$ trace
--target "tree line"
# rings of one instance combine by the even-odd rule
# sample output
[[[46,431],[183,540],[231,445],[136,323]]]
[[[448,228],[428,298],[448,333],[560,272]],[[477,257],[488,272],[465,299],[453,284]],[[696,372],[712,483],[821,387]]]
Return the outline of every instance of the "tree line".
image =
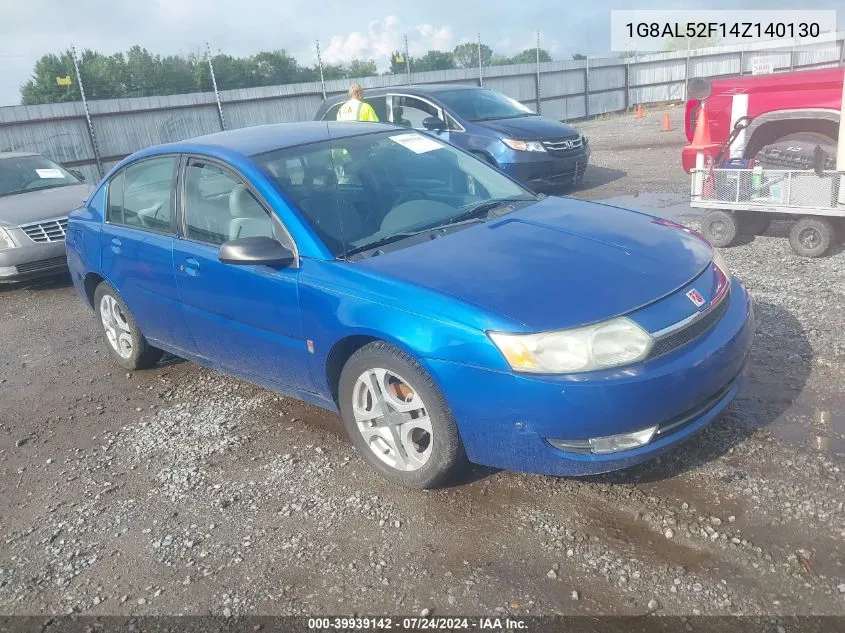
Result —
[[[143,47],[133,46],[127,52],[108,55],[92,50],[83,50],[78,57],[79,69],[86,96],[89,100],[166,95],[208,91],[213,89],[211,70],[204,54],[171,55],[163,56],[153,54]],[[220,53],[211,57],[218,89],[223,90],[316,81],[320,79],[319,65],[304,66],[284,50],[262,52],[246,57],[236,57]],[[80,94],[71,50],[56,54],[45,54],[35,64],[31,78],[21,88],[22,105],[78,101]],[[453,51],[432,50],[408,60],[398,51],[393,53],[388,73],[406,73],[409,64],[412,72],[419,72],[477,67],[479,63],[479,45],[474,43],[459,44]],[[379,75],[376,64],[373,60],[354,59],[345,64],[323,64],[324,80],[358,78]],[[496,54],[488,45],[480,44],[482,66],[537,62],[537,49],[527,49],[512,57]],[[552,61],[548,51],[540,49],[540,62]]]

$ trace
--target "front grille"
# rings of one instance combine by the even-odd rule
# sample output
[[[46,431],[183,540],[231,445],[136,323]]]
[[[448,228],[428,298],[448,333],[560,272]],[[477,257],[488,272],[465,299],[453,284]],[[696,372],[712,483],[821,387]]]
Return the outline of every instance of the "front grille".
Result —
[[[58,218],[20,226],[19,228],[33,241],[39,243],[43,243],[64,241],[65,237],[68,220],[67,218]]]
[[[722,299],[720,303],[703,317],[657,340],[654,345],[649,356],[649,360],[665,355],[687,345],[707,332],[721,319],[728,307],[730,300],[729,292]]]
[[[578,153],[582,146],[582,137],[577,135],[567,137],[540,141],[549,154],[556,156],[566,156]]]
[[[732,378],[719,390],[694,407],[675,417],[660,424],[655,435],[655,439],[662,438],[679,431],[700,418],[713,408],[728,392],[733,386],[740,374],[739,373]]]
[[[16,265],[16,269],[18,273],[25,273],[67,266],[67,259],[63,256],[48,259]]]

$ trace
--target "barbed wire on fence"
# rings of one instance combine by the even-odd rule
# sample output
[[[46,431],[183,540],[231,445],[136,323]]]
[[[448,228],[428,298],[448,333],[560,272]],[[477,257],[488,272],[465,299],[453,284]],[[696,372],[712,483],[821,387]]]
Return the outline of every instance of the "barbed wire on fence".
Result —
[[[794,41],[743,45],[729,45],[657,54],[596,58],[576,53],[571,60],[554,60],[542,47],[542,34],[537,31],[535,47],[504,61],[479,39],[453,51],[456,68],[426,69],[425,64],[435,63],[437,55],[411,56],[405,41],[404,50],[392,56],[389,72],[367,76],[362,62],[356,69],[337,72],[339,66],[325,63],[317,40],[314,67],[304,67],[284,52],[258,53],[250,58],[251,67],[244,66],[245,60],[207,49],[184,56],[156,57],[136,46],[125,56],[105,56],[84,49],[75,61],[73,53],[49,56],[37,71],[55,84],[49,88],[59,103],[49,109],[37,104],[3,109],[0,119],[0,151],[8,149],[36,151],[88,172],[95,179],[122,157],[143,147],[230,128],[312,118],[323,98],[345,92],[352,77],[366,88],[443,82],[484,86],[501,92],[551,118],[568,121],[629,109],[639,104],[686,100],[687,81],[692,77],[753,74],[768,60],[769,72],[808,69],[842,65],[845,54],[845,32],[840,32],[827,44],[796,45]]]

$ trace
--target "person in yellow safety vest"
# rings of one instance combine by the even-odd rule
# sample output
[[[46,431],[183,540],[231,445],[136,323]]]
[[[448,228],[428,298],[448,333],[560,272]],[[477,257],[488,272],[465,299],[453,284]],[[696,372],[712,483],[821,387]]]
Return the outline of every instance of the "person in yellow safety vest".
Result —
[[[373,108],[363,100],[363,90],[358,83],[352,83],[349,88],[348,92],[350,99],[341,106],[336,117],[338,121],[363,121],[378,122],[379,120]]]
[[[363,90],[358,83],[352,83],[349,87],[348,92],[350,99],[343,104],[339,109],[336,117],[337,121],[357,121],[380,122],[372,106],[363,101]],[[348,176],[345,172],[344,165],[349,160],[348,151],[344,149],[336,150],[331,151],[339,184],[349,182]]]

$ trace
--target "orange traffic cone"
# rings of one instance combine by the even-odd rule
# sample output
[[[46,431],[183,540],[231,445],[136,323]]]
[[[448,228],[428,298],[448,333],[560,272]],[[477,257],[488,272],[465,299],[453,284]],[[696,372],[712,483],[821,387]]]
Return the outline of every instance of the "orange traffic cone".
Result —
[[[699,149],[714,147],[709,128],[709,123],[706,116],[704,102],[702,101],[699,108],[693,139],[689,147]]]
[[[643,108],[641,104],[638,104],[636,110],[636,118],[638,119],[642,119],[643,117]]]
[[[670,116],[667,111],[664,115],[662,124],[661,129],[662,132],[670,131],[672,130],[671,125]]]

